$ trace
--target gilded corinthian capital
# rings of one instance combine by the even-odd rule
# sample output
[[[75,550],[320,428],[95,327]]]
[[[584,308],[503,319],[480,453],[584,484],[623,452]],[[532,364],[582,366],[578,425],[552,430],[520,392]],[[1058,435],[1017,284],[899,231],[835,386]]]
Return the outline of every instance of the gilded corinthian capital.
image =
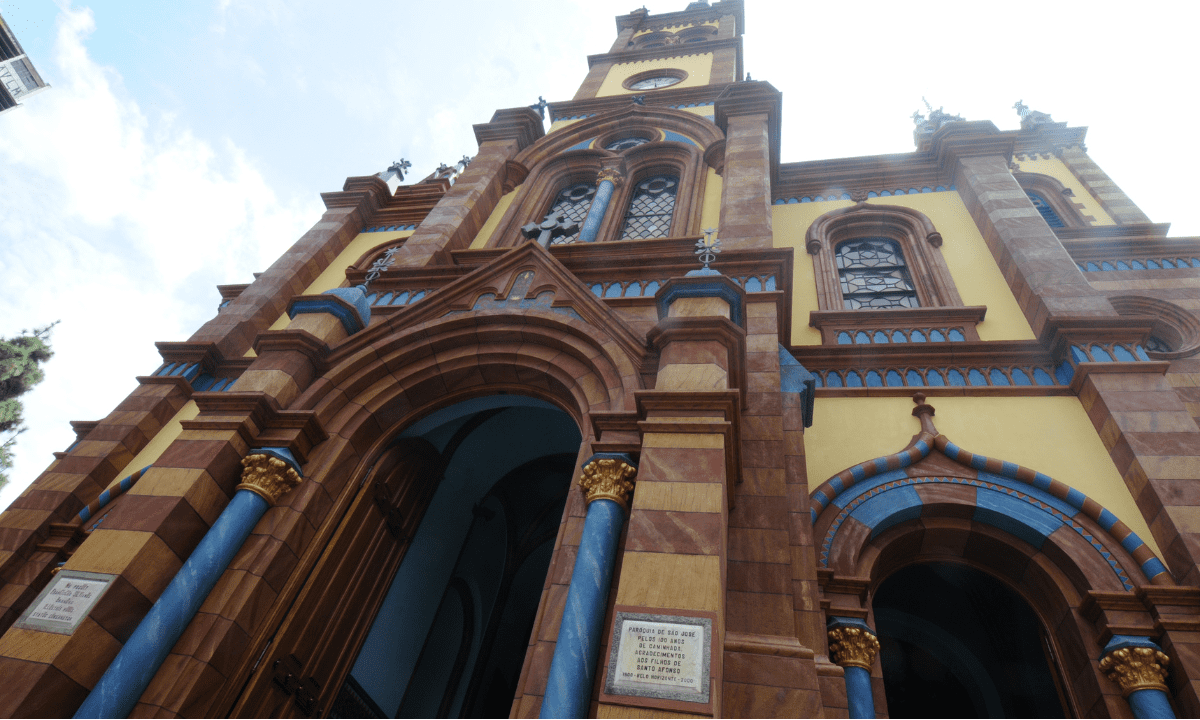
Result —
[[[617,188],[621,187],[624,181],[624,177],[617,170],[609,168],[604,168],[599,171],[597,177],[597,184],[598,184],[606,180],[612,183]]]
[[[1101,660],[1099,666],[1106,676],[1120,687],[1124,698],[1139,690],[1154,689],[1167,692],[1165,682],[1168,671],[1169,657],[1160,650],[1149,647],[1125,647],[1108,653]]]
[[[636,467],[621,459],[610,457],[593,457],[584,467],[579,483],[585,493],[588,504],[597,499],[607,499],[615,502],[628,512],[629,502],[634,486],[633,478],[637,472]]]
[[[833,627],[828,631],[830,655],[834,663],[843,667],[850,666],[862,668],[870,671],[876,655],[879,649],[879,643],[875,635],[864,628],[848,626]]]
[[[299,484],[302,479],[292,465],[270,454],[250,454],[242,459],[243,470],[242,481],[236,488],[248,490],[262,497],[271,504],[276,503],[281,496]]]

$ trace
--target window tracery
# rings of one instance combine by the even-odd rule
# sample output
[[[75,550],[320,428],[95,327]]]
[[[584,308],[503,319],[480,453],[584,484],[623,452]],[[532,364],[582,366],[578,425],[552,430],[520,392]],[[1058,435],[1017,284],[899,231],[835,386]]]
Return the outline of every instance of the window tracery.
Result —
[[[675,175],[661,174],[645,178],[636,184],[626,213],[620,239],[644,239],[669,237],[679,180]]]
[[[915,287],[902,251],[896,242],[882,237],[871,237],[845,241],[837,246],[836,261],[845,309],[881,309],[920,306]]]
[[[561,213],[567,223],[575,222],[581,227],[586,217],[596,193],[596,185],[588,182],[577,182],[568,185],[561,190],[557,196],[548,213],[552,216]],[[578,228],[575,232],[555,238],[551,241],[551,245],[561,245],[570,244],[578,240],[579,232]]]

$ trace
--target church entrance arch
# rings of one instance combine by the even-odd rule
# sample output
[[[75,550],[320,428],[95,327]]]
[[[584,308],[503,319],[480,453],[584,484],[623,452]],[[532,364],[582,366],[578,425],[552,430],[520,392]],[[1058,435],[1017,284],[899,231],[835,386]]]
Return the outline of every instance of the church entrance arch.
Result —
[[[872,608],[878,640],[889,717],[1067,717],[1070,713],[1044,624],[1020,595],[992,575],[963,563],[927,562],[907,566],[890,575],[873,593]]]

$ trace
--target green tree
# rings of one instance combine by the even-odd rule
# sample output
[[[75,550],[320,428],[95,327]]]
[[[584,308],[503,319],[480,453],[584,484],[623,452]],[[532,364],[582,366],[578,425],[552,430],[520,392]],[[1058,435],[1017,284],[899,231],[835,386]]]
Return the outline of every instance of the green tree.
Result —
[[[53,354],[48,343],[51,330],[58,321],[46,326],[22,331],[19,336],[0,340],[0,433],[8,435],[0,445],[0,489],[10,480],[7,474],[13,463],[12,453],[18,435],[25,430],[20,397],[45,377],[40,365],[51,358]]]

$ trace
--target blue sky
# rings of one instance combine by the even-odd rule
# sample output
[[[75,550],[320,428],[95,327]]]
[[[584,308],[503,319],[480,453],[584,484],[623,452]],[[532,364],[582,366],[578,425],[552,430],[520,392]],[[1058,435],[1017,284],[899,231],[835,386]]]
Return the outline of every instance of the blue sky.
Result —
[[[414,180],[476,149],[470,124],[487,121],[495,109],[570,98],[587,71],[586,55],[606,52],[615,36],[614,16],[634,9],[637,0],[525,0],[521,2],[317,2],[313,0],[211,0],[182,3],[0,1],[0,9],[50,88],[0,118],[0,269],[8,281],[0,299],[0,336],[60,318],[46,380],[26,400],[30,431],[20,438],[13,486],[0,494],[3,507],[74,439],[66,421],[100,419],[160,363],[153,342],[184,339],[216,311],[218,284],[247,282],[321,217],[320,192],[340,189],[346,176],[373,174],[402,156],[412,161]],[[975,3],[858,3],[851,12],[844,3],[746,1],[745,69],[784,92],[783,161],[911,151],[912,111],[921,108],[921,97],[972,120],[993,120],[1002,130],[1017,127],[1016,99],[1074,125],[1089,125],[1089,153],[1156,222],[1174,222],[1173,235],[1200,234],[1200,211],[1190,207],[1191,182],[1183,174],[1200,156],[1189,127],[1193,118],[1188,5],[1148,3],[1132,12],[1128,3],[1004,3],[1005,14],[977,12]],[[688,0],[647,0],[650,12],[682,10]]]

